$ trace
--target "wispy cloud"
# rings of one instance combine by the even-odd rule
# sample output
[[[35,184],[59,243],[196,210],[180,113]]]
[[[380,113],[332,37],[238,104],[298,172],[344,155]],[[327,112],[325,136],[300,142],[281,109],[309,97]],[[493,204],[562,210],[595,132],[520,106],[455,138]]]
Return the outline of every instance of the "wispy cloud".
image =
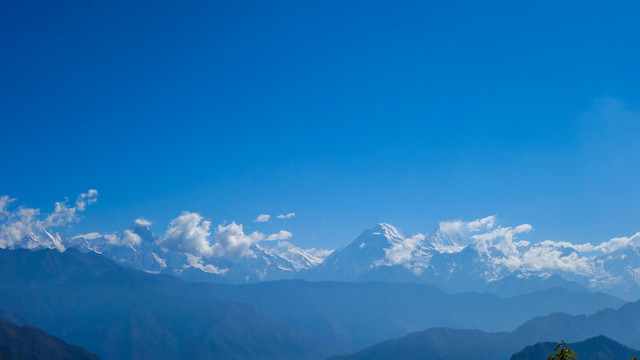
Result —
[[[279,219],[289,219],[294,217],[295,216],[295,212],[290,212],[292,213],[285,214],[281,214],[276,217]]]
[[[144,218],[139,218],[134,221],[134,224],[145,227],[148,227],[152,225],[152,222]]]
[[[87,205],[90,204],[97,202],[98,192],[98,191],[94,189],[90,189],[87,193],[79,194],[76,200],[76,208],[80,211],[84,211]]]
[[[256,222],[268,222],[270,220],[271,216],[272,215],[266,214],[261,214],[257,216],[257,218],[253,221]]]
[[[284,230],[280,230],[278,233],[272,234],[268,236],[265,240],[271,241],[278,240],[286,240],[291,238],[292,237],[292,233],[288,231]]]
[[[10,198],[9,196],[5,195],[4,196],[0,196],[0,218],[8,215],[8,213],[7,209],[10,203],[11,203],[17,200],[14,198]]]
[[[390,248],[386,250],[386,258],[389,263],[393,265],[398,264],[404,264],[416,259],[417,255],[416,252],[420,251],[420,247],[425,239],[425,235],[421,234],[416,234],[416,235],[409,237],[403,239],[403,240],[396,243]]]
[[[123,236],[117,237],[118,236],[107,237],[108,242],[110,245],[121,246],[126,246],[131,247],[140,245],[143,242],[140,236],[134,232],[130,230],[125,230],[122,235]]]

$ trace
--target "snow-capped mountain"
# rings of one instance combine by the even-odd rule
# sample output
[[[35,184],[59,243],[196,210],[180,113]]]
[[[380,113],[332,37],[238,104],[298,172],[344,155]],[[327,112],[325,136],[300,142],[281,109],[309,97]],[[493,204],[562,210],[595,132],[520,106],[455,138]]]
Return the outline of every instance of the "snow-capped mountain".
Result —
[[[335,251],[320,264],[311,270],[308,275],[313,279],[323,280],[360,281],[366,280],[389,281],[416,281],[420,278],[410,269],[419,265],[428,254],[420,248],[411,248],[410,242],[412,238],[408,237],[396,228],[388,224],[380,223],[366,230],[359,236],[345,247]],[[408,253],[398,255],[403,258],[398,263],[394,262],[396,253],[399,253],[398,248]],[[406,260],[411,259],[410,266]],[[407,264],[409,266],[403,266],[399,263]]]
[[[581,287],[610,293],[630,299],[640,295],[640,233],[628,238],[615,238],[597,245],[547,241],[533,244],[517,238],[533,230],[528,224],[511,227],[496,226],[494,216],[470,222],[442,222],[432,234],[407,236],[390,224],[378,224],[365,231],[348,245],[334,252],[321,264],[309,271],[311,279],[354,281],[372,280],[385,281],[415,281],[433,284],[443,288],[458,291],[478,290],[505,293],[524,292],[552,286]]]
[[[253,282],[267,280],[295,278],[297,272],[314,266],[323,260],[287,242],[281,242],[276,246],[264,247],[259,243],[250,244],[243,254],[212,256],[195,255],[188,252],[175,251],[163,246],[162,237],[152,233],[147,222],[138,220],[120,236],[90,234],[73,237],[67,244],[85,251],[94,251],[100,253],[121,265],[153,273],[166,273],[196,281],[235,282]]]
[[[532,227],[527,224],[510,227],[497,224],[496,217],[492,216],[472,221],[443,221],[429,234],[406,234],[390,224],[382,223],[374,225],[344,247],[337,250],[302,249],[287,241],[293,234],[284,230],[270,236],[257,232],[246,234],[242,225],[234,222],[211,229],[211,223],[196,213],[184,212],[172,221],[164,235],[153,234],[148,220],[139,219],[120,234],[89,233],[68,238],[50,230],[78,220],[77,212],[86,206],[88,196],[98,196],[91,192],[79,196],[75,208],[58,202],[54,213],[42,214],[38,210],[21,207],[12,212],[5,210],[0,215],[0,248],[54,248],[62,252],[71,247],[99,253],[122,265],[153,273],[165,273],[197,281],[232,282],[236,283],[283,279],[334,280],[343,281],[406,281],[427,283],[455,291],[489,291],[507,294],[520,293],[558,285],[573,287],[577,286],[605,292],[629,299],[640,296],[640,233],[627,237],[614,238],[596,245],[551,241],[532,243],[525,240]],[[14,200],[3,196],[4,205]]]

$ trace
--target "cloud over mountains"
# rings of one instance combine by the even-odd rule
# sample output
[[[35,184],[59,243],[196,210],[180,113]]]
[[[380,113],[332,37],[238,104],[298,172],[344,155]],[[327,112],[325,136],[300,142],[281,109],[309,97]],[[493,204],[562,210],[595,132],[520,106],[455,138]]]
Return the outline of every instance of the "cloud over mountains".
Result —
[[[339,250],[302,249],[292,243],[293,233],[283,229],[269,235],[258,231],[246,233],[242,224],[234,222],[212,226],[212,222],[199,213],[185,211],[171,221],[163,235],[152,234],[150,221],[144,218],[135,219],[130,228],[119,233],[105,234],[91,233],[65,238],[53,229],[79,221],[81,212],[97,201],[98,191],[90,190],[77,196],[73,207],[68,200],[55,203],[53,211],[45,214],[38,209],[15,205],[16,200],[7,196],[0,197],[0,248],[55,248],[62,251],[69,247],[76,247],[86,251],[97,251],[123,264],[151,272],[169,272],[180,275],[193,268],[208,274],[227,277],[231,281],[252,281],[283,278],[311,278],[356,281],[363,279],[439,282],[471,287],[475,282],[489,284],[511,276],[522,278],[546,278],[556,275],[598,290],[617,288],[640,292],[639,278],[640,270],[640,233],[625,237],[616,237],[596,245],[547,240],[533,243],[525,238],[533,229],[532,225],[502,226],[495,215],[469,221],[456,220],[439,222],[434,232],[408,235],[389,224],[378,224]],[[294,213],[276,217],[292,218]]]
[[[50,213],[45,214],[41,213],[40,209],[32,208],[22,205],[13,210],[9,209],[11,203],[17,200],[5,195],[0,197],[0,221],[2,221],[0,228],[0,248],[11,248],[18,247],[35,248],[40,247],[44,243],[62,250],[64,247],[60,242],[60,238],[50,234],[47,229],[54,227],[60,227],[80,220],[80,216],[78,213],[84,211],[87,205],[97,202],[98,191],[92,189],[85,193],[79,194],[75,202],[75,206],[69,206],[68,199],[55,203],[54,210]]]

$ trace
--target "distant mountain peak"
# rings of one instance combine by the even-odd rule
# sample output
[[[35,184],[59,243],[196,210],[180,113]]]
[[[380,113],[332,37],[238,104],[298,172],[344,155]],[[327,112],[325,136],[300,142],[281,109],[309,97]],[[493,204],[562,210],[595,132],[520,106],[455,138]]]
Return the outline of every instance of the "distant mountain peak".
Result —
[[[151,223],[140,219],[135,220],[130,226],[128,230],[129,230],[138,235],[144,243],[155,243],[158,237],[157,235],[153,234],[150,228]]]
[[[403,240],[406,236],[399,229],[392,225],[387,223],[377,223],[372,226],[359,237],[361,237],[366,234],[380,235],[388,239],[392,243]]]

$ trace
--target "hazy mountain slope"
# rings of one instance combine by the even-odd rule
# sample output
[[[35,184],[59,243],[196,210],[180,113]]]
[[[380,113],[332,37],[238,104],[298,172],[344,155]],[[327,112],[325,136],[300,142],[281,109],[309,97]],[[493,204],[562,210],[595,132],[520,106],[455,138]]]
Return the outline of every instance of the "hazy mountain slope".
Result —
[[[68,344],[61,340],[36,328],[27,326],[18,326],[0,318],[0,359],[9,360],[99,360],[99,357],[90,353],[82,348]]]
[[[604,336],[598,336],[582,341],[568,344],[568,347],[576,352],[581,360],[617,360],[619,359],[628,360],[634,357],[640,357],[640,350],[636,350],[632,349]],[[510,360],[536,360],[545,359],[551,354],[558,343],[556,342],[543,342],[528,346],[511,356]]]
[[[501,333],[469,332],[469,330],[439,329],[431,329],[411,334],[407,336],[377,344],[348,356],[341,357],[341,359],[389,359],[409,356],[406,358],[423,358],[430,354],[438,354],[443,359],[454,359],[446,355],[455,352],[457,359],[472,359],[495,360],[504,359],[528,345],[543,341],[557,342],[562,339],[569,342],[604,335],[625,345],[637,348],[640,344],[640,302],[626,304],[617,310],[606,309],[591,315],[581,315],[575,316],[559,313],[530,320],[510,333]],[[485,341],[479,345],[476,341],[479,336]],[[385,357],[385,354],[395,354],[397,357]],[[495,344],[487,349],[486,344]]]
[[[350,355],[336,356],[329,358],[333,360],[408,360],[420,359],[443,360],[471,360],[504,359],[504,350],[496,353],[496,349],[508,345],[503,344],[508,334],[504,333],[491,333],[475,330],[457,330],[446,328],[435,328],[424,331],[410,334],[400,338],[385,341],[369,347]]]
[[[160,359],[183,354],[221,357],[220,351],[237,347],[249,351],[264,351],[264,358],[276,358],[280,356],[313,357],[337,351],[348,352],[387,339],[434,326],[468,327],[489,330],[510,330],[528,318],[557,311],[572,311],[576,313],[591,313],[605,307],[619,307],[624,301],[602,294],[574,293],[559,288],[505,299],[489,294],[472,293],[451,295],[427,285],[406,283],[351,283],[286,281],[264,282],[244,285],[189,283],[164,275],[154,275],[120,267],[96,254],[84,254],[72,249],[62,253],[53,250],[31,251],[1,251],[0,311],[15,315],[23,323],[36,325],[68,341],[82,345],[107,359],[152,356]]]
[[[592,313],[606,307],[619,307],[623,301],[605,294],[576,293],[559,288],[508,298],[503,298],[490,294],[467,293],[451,295],[427,285],[410,283],[351,283],[329,282],[276,281],[244,285],[234,285],[212,284],[205,287],[197,286],[197,291],[201,293],[206,289],[206,293],[213,297],[230,301],[248,302],[265,309],[286,322],[299,333],[331,345],[332,350],[352,351],[377,342],[427,328],[440,326],[481,329],[491,331],[503,331],[512,330],[530,318],[558,311],[567,311],[575,314]],[[575,298],[583,299],[576,303]]]
[[[402,338],[386,341],[353,354],[345,356],[335,356],[329,359],[334,360],[404,360],[421,359],[444,360],[469,360],[506,359],[510,357],[506,354],[515,346],[507,333],[489,333],[473,330],[455,330],[447,328],[435,328],[423,332],[411,334]],[[592,360],[626,360],[640,356],[640,350],[632,349],[604,336],[598,336],[583,341],[567,344],[570,348],[578,353],[579,359]],[[509,360],[545,360],[559,342],[543,342],[528,346],[511,356]]]
[[[0,307],[5,312],[13,314],[24,323],[40,327],[46,331],[98,354],[104,359],[173,359],[187,353],[191,359],[207,359],[213,357],[223,359],[316,359],[320,357],[317,347],[299,336],[280,320],[253,305],[224,302],[185,291],[189,283],[163,275],[153,275],[117,266],[97,255],[82,254],[73,250],[63,253],[53,250],[27,251],[2,251],[0,257],[5,261],[0,268]],[[73,268],[78,277],[66,276],[66,269]],[[112,268],[106,271],[102,271],[109,262]],[[43,279],[44,272],[52,272],[49,277]],[[28,273],[22,269],[31,269]]]
[[[48,286],[81,279],[93,278],[118,267],[111,261],[96,253],[90,253],[84,254],[75,249],[71,249],[63,253],[50,250],[35,251],[24,249],[9,250],[0,249],[0,287],[10,287],[18,285],[22,287],[29,286]]]

